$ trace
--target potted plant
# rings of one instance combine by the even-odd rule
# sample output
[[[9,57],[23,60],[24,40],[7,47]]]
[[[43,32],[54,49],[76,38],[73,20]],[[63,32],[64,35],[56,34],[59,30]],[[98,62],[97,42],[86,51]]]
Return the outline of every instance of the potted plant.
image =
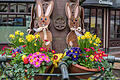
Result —
[[[12,67],[10,71],[13,75],[15,80],[20,80],[33,79],[35,78],[35,74],[38,73],[45,73],[48,68],[52,65],[52,61],[51,58],[53,57],[53,53],[55,53],[55,51],[50,49],[48,50],[44,47],[42,47],[42,45],[44,41],[43,42],[40,38],[40,35],[36,34],[36,35],[29,34],[24,37],[24,33],[20,31],[16,31],[15,34],[11,34],[9,35],[9,39],[10,43],[11,43],[9,48],[4,48],[4,50],[2,50],[2,56],[8,55],[12,56],[12,61],[11,59],[10,64]]]
[[[65,51],[66,55],[63,59],[63,61],[67,62],[70,66],[70,72],[75,73],[93,72],[96,72],[103,71],[107,68],[109,67],[109,63],[108,62],[104,60],[104,56],[105,57],[109,56],[107,54],[106,55],[104,51],[100,50],[100,45],[101,41],[99,37],[95,37],[97,36],[90,33],[91,32],[87,32],[83,35],[78,37],[78,43],[79,47],[74,47],[70,48]],[[76,76],[77,78],[88,79],[91,75],[92,77],[91,73],[90,75],[80,76]]]

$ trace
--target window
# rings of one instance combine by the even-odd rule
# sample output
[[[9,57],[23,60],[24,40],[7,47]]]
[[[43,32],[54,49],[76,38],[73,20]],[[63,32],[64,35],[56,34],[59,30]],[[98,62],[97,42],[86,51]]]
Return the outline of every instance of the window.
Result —
[[[0,3],[0,12],[8,12],[8,3]]]
[[[110,38],[111,40],[116,39],[120,39],[120,11],[116,10],[110,10]]]
[[[10,12],[16,12],[17,11],[16,7],[17,9],[17,4],[15,3],[10,3]]]
[[[105,11],[101,8],[84,8],[85,10],[85,19],[84,20],[86,31],[89,31],[94,34],[98,34],[96,35],[101,38],[102,41],[103,39],[103,35],[102,37],[103,33],[103,21],[102,23],[103,19],[103,13],[104,15],[103,11]]]
[[[18,4],[18,9],[19,11],[17,12],[25,13],[26,11],[26,4],[21,3],[23,4]]]
[[[25,27],[26,25],[26,21],[27,23],[29,22],[25,20],[27,20],[31,21],[25,17],[28,16],[30,16],[31,9],[31,5],[33,4],[29,3],[0,3],[0,26],[14,26],[19,27],[17,26]]]

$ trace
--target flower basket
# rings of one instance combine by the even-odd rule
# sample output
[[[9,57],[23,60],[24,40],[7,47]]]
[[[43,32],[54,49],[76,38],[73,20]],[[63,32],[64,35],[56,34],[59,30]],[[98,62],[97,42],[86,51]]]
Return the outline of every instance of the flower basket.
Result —
[[[99,70],[97,69],[91,69],[81,66],[77,64],[72,64],[69,68],[70,72],[73,73],[81,73],[94,72],[99,72]],[[90,74],[88,75],[76,76],[75,77],[79,79],[87,79],[95,74]]]

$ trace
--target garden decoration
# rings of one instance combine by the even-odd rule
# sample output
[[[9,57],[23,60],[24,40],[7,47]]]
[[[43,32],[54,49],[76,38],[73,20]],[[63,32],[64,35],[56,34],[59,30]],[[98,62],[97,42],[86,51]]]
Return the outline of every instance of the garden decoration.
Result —
[[[99,37],[95,37],[97,36],[90,33],[91,32],[87,32],[83,35],[78,37],[78,43],[79,47],[73,47],[67,50],[66,50],[65,54],[66,52],[66,56],[62,59],[70,65],[70,72],[75,73],[93,72],[96,72],[103,71],[111,66],[109,64],[105,59],[104,61],[104,57],[105,57],[109,56],[107,54],[106,55],[104,51],[100,50],[100,47],[99,49],[101,41]],[[90,75],[92,74],[89,75],[83,76],[77,76],[75,77],[80,78],[87,79],[93,75],[95,74]]]
[[[52,39],[52,35],[50,31],[49,32],[48,27],[50,23],[50,16],[52,12],[54,4],[54,2],[52,1],[49,2],[47,8],[46,6],[46,10],[43,9],[42,2],[38,0],[36,1],[37,5],[36,3],[36,19],[31,21],[32,22],[31,25],[31,29],[28,30],[29,33],[34,30],[36,32],[33,34],[37,34],[41,35],[40,38],[46,42],[44,44],[43,42],[43,47],[46,47],[48,50],[51,45]],[[34,11],[35,11],[33,8],[32,10],[32,18],[34,15]],[[34,21],[34,26],[32,25],[33,23]]]
[[[69,32],[67,36],[66,41],[69,47],[77,47],[78,45],[77,40],[77,36],[82,36],[82,32],[86,31],[84,30],[83,19],[83,9],[80,7],[79,6],[77,3],[71,8],[71,6],[69,2],[67,2],[66,5],[65,9],[67,17],[68,17],[68,23],[71,31]],[[80,14],[81,17],[79,17]]]
[[[89,32],[83,33],[85,32],[84,25],[84,12],[83,8],[79,6],[79,0],[70,0],[70,2],[67,2],[65,7],[67,18],[68,16],[68,23],[71,31],[70,32],[67,37],[66,41],[68,45],[69,49],[64,52],[66,53],[62,54],[63,53],[56,54],[55,50],[50,49],[50,44],[52,41],[52,35],[50,31],[49,32],[48,27],[50,23],[50,16],[53,10],[54,2],[53,0],[36,0],[37,4],[32,6],[31,19],[32,17],[30,29],[27,31],[31,34],[29,34],[24,37],[24,33],[20,31],[16,31],[15,34],[10,34],[9,36],[9,40],[11,44],[10,47],[4,47],[0,53],[2,56],[0,54],[0,65],[3,67],[1,68],[5,67],[3,61],[7,61],[8,60],[4,57],[7,56],[12,56],[12,58],[10,62],[10,66],[7,66],[11,69],[7,72],[6,73],[4,69],[4,73],[9,74],[10,72],[13,76],[15,80],[20,80],[33,79],[37,80],[37,78],[43,80],[43,77],[36,78],[36,75],[49,76],[47,79],[48,80],[50,79],[50,76],[62,76],[63,80],[69,80],[69,76],[76,76],[77,78],[87,78],[91,76],[96,72],[105,72],[105,69],[108,73],[109,72],[108,68],[110,68],[110,67],[109,63],[105,60],[104,61],[104,57],[108,57],[107,56],[104,51],[101,51],[99,47],[101,42],[99,38]],[[56,24],[56,29],[60,31],[65,30],[65,21],[62,22],[62,20],[66,20],[64,19],[66,18],[58,17],[56,21],[61,21],[57,24],[60,24],[60,22],[64,23],[63,28],[58,28]],[[59,66],[62,74],[53,74],[55,68],[58,68]],[[51,65],[53,65],[50,74],[44,74],[49,71],[48,70]],[[71,73],[68,73],[67,68],[68,63],[71,66],[68,66]],[[84,77],[82,76],[85,75],[85,74],[79,72],[87,72],[86,74],[88,74]],[[56,47],[56,48],[60,48],[62,46],[61,45],[54,44],[60,47]],[[1,57],[4,58],[2,61]],[[92,72],[92,74],[88,73],[89,72]],[[61,38],[58,38],[58,42],[59,40]],[[78,1],[78,3],[75,2]],[[77,74],[74,73],[79,73]]]

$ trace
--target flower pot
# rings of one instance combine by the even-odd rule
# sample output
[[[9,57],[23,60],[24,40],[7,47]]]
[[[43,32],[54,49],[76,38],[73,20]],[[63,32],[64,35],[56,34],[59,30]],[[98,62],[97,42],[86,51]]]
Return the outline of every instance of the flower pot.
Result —
[[[99,72],[99,70],[97,69],[91,69],[81,66],[77,64],[72,64],[69,69],[71,73],[81,73],[94,72]],[[88,75],[75,76],[76,78],[81,79],[87,79],[95,74],[90,74]]]

